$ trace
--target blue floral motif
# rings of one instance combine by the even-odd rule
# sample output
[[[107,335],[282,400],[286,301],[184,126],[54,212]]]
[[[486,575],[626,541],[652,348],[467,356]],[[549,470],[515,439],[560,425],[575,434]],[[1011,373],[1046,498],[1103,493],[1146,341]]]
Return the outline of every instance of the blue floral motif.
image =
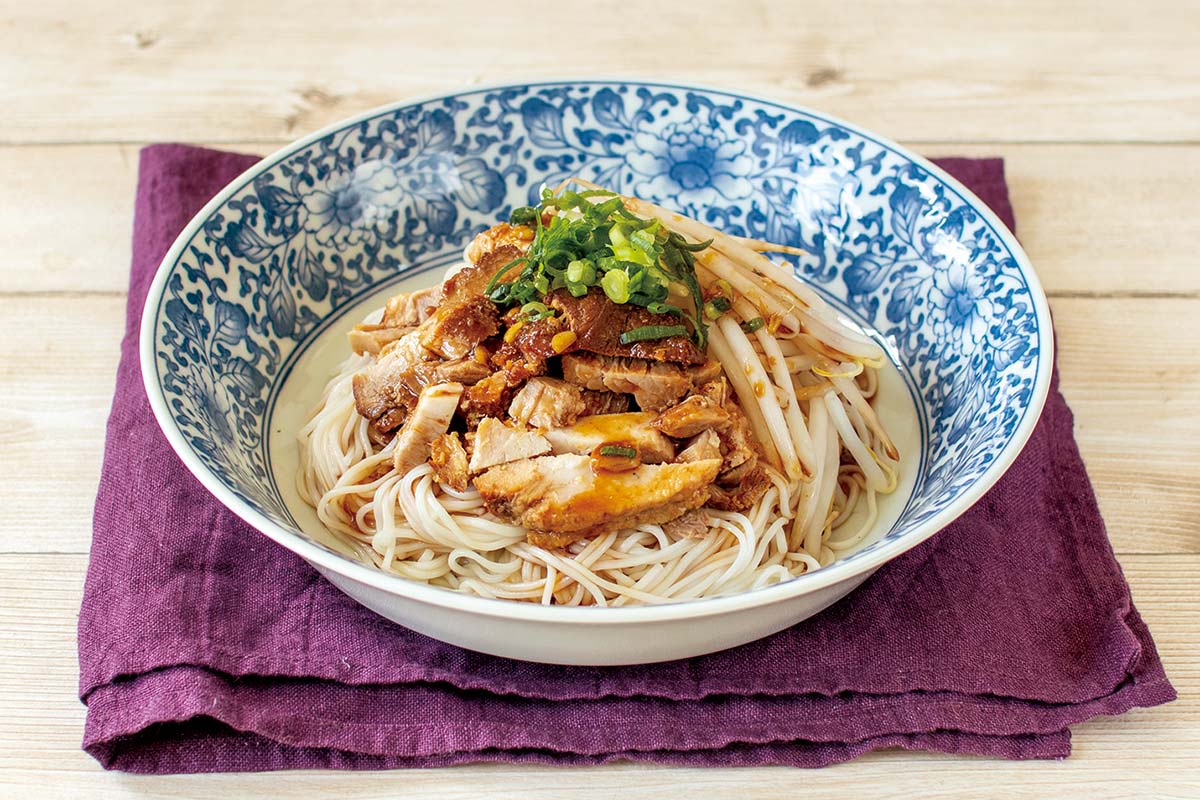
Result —
[[[748,98],[681,87],[617,82],[583,82],[517,86],[484,90],[386,109],[284,153],[238,186],[216,210],[198,222],[174,262],[153,320],[159,379],[173,424],[208,468],[243,499],[281,524],[295,526],[271,480],[265,444],[271,396],[290,362],[331,314],[379,282],[457,252],[477,233],[541,190],[575,174],[697,216],[733,234],[765,238],[805,249],[790,264],[821,292],[884,336],[908,365],[927,428],[925,468],[908,511],[891,535],[900,535],[940,511],[983,474],[1015,434],[1043,363],[1039,315],[1019,260],[969,200],[896,149],[814,114]]]
[[[945,269],[934,272],[930,300],[934,336],[955,349],[965,352],[974,352],[984,343],[986,332],[995,314],[992,302],[989,298],[985,278],[978,267],[967,262],[955,260]]]
[[[689,121],[667,126],[659,132],[639,131],[634,137],[634,147],[626,152],[625,161],[638,177],[633,191],[640,196],[658,196],[678,208],[705,208],[721,202],[748,198],[753,193],[753,184],[746,178],[751,172],[753,161],[746,153],[746,143],[739,139],[728,139],[721,130],[713,126]]]
[[[384,161],[377,159],[360,163],[352,172],[331,174],[322,188],[315,188],[300,199],[307,214],[304,230],[312,234],[317,244],[343,251],[349,246],[360,244],[369,236],[375,236],[385,231],[390,212],[398,206],[404,194],[397,172]]]

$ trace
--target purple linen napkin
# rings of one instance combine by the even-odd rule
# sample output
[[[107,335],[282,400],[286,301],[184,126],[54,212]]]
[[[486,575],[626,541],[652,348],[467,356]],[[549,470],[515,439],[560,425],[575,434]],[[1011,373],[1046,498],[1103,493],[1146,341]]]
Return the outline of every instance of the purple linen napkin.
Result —
[[[1175,697],[1112,553],[1072,431],[1072,416],[1055,383],[1038,428],[1011,470],[970,512],[932,539],[883,567],[851,596],[820,615],[764,640],[713,655],[649,666],[586,668],[528,664],[461,650],[396,626],[353,603],[297,557],[245,525],[207,493],[174,456],[153,418],[140,383],[137,324],[151,277],[176,234],[203,204],[256,158],[178,145],[156,145],[141,152],[127,323],[95,512],[93,545],[79,624],[80,696],[88,708],[84,747],[107,768],[153,773],[310,768],[375,768],[489,761],[588,764],[620,759],[691,765],[827,765],[882,746],[1018,758],[1064,757],[1070,751],[1069,725],[1094,716],[1167,702]],[[1001,159],[939,161],[1013,225]]]

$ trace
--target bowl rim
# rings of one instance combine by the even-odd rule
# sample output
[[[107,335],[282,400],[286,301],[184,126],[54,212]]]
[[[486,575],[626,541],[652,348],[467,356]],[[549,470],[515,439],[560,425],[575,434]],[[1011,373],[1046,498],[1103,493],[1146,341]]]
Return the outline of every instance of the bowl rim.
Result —
[[[589,76],[488,83],[430,93],[384,104],[327,125],[272,152],[234,178],[190,219],[164,256],[149,287],[140,322],[139,358],[144,388],[157,423],[182,463],[219,502],[256,530],[308,561],[313,567],[369,587],[427,605],[483,616],[510,620],[564,624],[625,624],[672,621],[722,615],[786,601],[868,573],[932,537],[968,510],[1006,473],[1031,437],[1048,397],[1055,358],[1055,339],[1047,297],[1030,260],[1012,232],[988,206],[958,180],[922,156],[892,140],[825,112],[741,90],[708,84],[633,77]],[[760,103],[824,120],[891,149],[953,188],[990,225],[1016,261],[1030,293],[1038,326],[1039,363],[1027,409],[1012,436],[983,474],[945,508],[910,531],[859,559],[836,561],[829,566],[776,584],[735,594],[652,605],[609,607],[552,606],[468,595],[389,574],[325,548],[274,522],[230,490],[191,449],[173,420],[157,379],[155,328],[159,298],[165,290],[169,274],[208,216],[258,175],[290,155],[338,131],[388,113],[448,98],[512,89],[588,84],[626,84],[714,94]]]

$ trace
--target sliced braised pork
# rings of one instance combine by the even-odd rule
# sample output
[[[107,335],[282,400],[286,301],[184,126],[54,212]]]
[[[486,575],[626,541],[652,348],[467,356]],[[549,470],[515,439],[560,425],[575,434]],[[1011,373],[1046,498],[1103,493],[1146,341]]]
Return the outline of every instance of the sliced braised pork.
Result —
[[[661,364],[640,359],[616,358],[588,353],[572,353],[563,356],[562,363],[563,374],[566,381],[590,390],[633,394],[636,402],[643,411],[659,411],[673,404],[689,390],[692,382],[683,368],[672,364]]]
[[[393,295],[388,301],[378,324],[359,324],[348,333],[348,340],[352,350],[356,353],[378,354],[385,347],[410,332],[430,315],[441,296],[441,285],[434,285],[421,290]]]
[[[662,412],[653,420],[652,425],[665,434],[674,438],[689,438],[709,429],[722,427],[730,421],[730,414],[721,405],[709,398],[701,395],[691,395],[680,403]]]
[[[510,253],[515,251],[516,255],[509,256],[506,261],[510,261],[514,258],[525,253],[534,239],[534,230],[527,225],[514,225],[502,222],[478,234],[467,247],[464,254],[469,263],[476,264],[498,251]],[[505,261],[495,264],[497,269],[504,265]],[[498,256],[492,259],[499,261]]]
[[[500,315],[496,305],[482,294],[496,271],[524,252],[514,247],[503,246],[482,255],[479,259],[447,277],[442,285],[440,301],[429,318],[420,324],[420,340],[424,346],[448,359],[462,358],[470,355],[481,342],[497,334],[500,328]]]
[[[770,486],[770,478],[761,464],[756,464],[731,484],[727,482],[718,482],[710,487],[710,497],[707,503],[708,507],[721,510],[743,512],[754,506]]]
[[[477,473],[499,464],[543,455],[551,452],[551,443],[537,432],[517,430],[492,417],[486,417],[480,421],[475,433],[469,468],[472,473]]]
[[[492,372],[488,366],[472,357],[439,362],[436,367],[436,377],[445,382],[455,382],[467,385],[472,385],[490,376]]]
[[[415,332],[401,338],[385,349],[376,361],[351,379],[357,412],[381,431],[387,432],[401,424],[423,387],[428,384],[435,368],[436,355],[423,348]]]
[[[676,326],[680,324],[679,318],[669,314],[655,314],[640,306],[632,304],[618,304],[611,302],[599,288],[593,287],[584,296],[576,298],[563,288],[550,293],[543,299],[546,305],[558,311],[563,329],[573,331],[577,337],[570,346],[570,350],[581,350],[609,356],[642,358],[651,361],[698,365],[705,362],[706,356],[686,334],[657,339],[624,344],[619,340],[622,334],[640,327],[655,326]]]
[[[442,297],[442,286],[436,284],[417,291],[406,293],[400,293],[389,298],[380,321],[380,326],[391,327],[415,327],[429,317]]]
[[[690,368],[688,372],[694,386],[701,386],[716,380],[724,380],[723,370],[719,362],[711,359],[702,364]]]
[[[682,538],[701,538],[709,532],[710,528],[708,521],[708,515],[701,510],[697,509],[686,513],[679,517],[662,524],[663,531],[670,536]]]
[[[535,545],[552,548],[565,546],[573,541],[648,523],[661,524],[703,505],[708,498],[709,488],[720,466],[720,461],[715,459],[684,464],[644,464],[628,472],[593,472],[590,457],[579,455],[555,455],[502,464],[475,478],[475,484],[489,511],[528,529],[527,539]]]
[[[721,459],[721,441],[717,433],[712,430],[705,430],[688,442],[676,457],[676,461],[684,463],[714,458]]]
[[[709,502],[709,507],[732,511],[745,511],[754,505],[766,491],[770,484],[769,476],[761,463],[759,451],[747,418],[737,403],[730,398],[725,407],[730,416],[729,423],[717,432],[723,459]]]
[[[572,425],[544,431],[543,435],[552,447],[555,454],[572,453],[586,455],[602,444],[620,444],[634,447],[642,463],[660,463],[670,461],[675,457],[673,442],[650,425],[655,416],[647,412],[631,412],[588,416],[582,417]]]
[[[471,385],[490,375],[488,367],[471,358],[443,361],[421,344],[417,335],[414,331],[385,348],[378,358],[361,373],[354,376],[352,383],[357,412],[372,423],[378,431],[386,433],[401,424],[416,402],[423,388],[431,384],[449,382]]]
[[[348,342],[353,352],[360,355],[365,354],[377,355],[387,346],[415,330],[415,327],[392,327],[380,325],[359,324],[347,334]]]
[[[472,386],[467,390],[462,406],[468,427],[475,427],[484,417],[500,417],[504,416],[515,392],[515,388],[510,385],[504,372],[498,371]]]
[[[624,413],[630,411],[630,399],[629,395],[603,391],[595,391],[584,389],[581,394],[585,407],[583,414],[585,416]]]
[[[427,386],[421,390],[414,408],[405,420],[396,440],[393,461],[395,469],[402,474],[423,463],[431,456],[431,443],[446,432],[455,413],[465,387],[458,383],[442,383]]]
[[[558,379],[543,377],[536,377],[529,380],[514,396],[509,407],[509,416],[521,425],[544,429],[554,428],[572,424],[578,419],[585,409],[581,391],[579,387]]]
[[[422,344],[447,359],[457,359],[472,355],[479,344],[499,332],[499,313],[494,303],[481,295],[473,295],[463,298],[446,298],[431,317],[422,324],[419,329]]]
[[[431,444],[429,462],[439,482],[449,486],[457,491],[465,491],[469,481],[469,470],[467,456],[458,432],[450,432],[437,437]]]
[[[724,406],[729,415],[729,424],[718,432],[721,444],[721,450],[723,458],[722,474],[750,460],[757,460],[758,452],[749,420],[736,402],[731,401]]]
[[[502,243],[492,249],[479,249],[474,259],[469,257],[467,265],[448,275],[442,284],[443,297],[447,300],[456,298],[460,299],[473,296],[483,296],[488,284],[496,273],[514,260],[524,255],[528,247],[528,242],[521,246],[509,243]],[[509,282],[517,277],[520,269],[514,268],[499,279],[502,282]],[[468,247],[468,253],[472,253],[472,248]]]
[[[693,378],[699,384],[696,393],[709,399],[719,405],[724,406],[730,397],[729,385],[727,380],[723,374],[718,374],[718,376],[710,380],[704,381],[697,380],[695,374]]]

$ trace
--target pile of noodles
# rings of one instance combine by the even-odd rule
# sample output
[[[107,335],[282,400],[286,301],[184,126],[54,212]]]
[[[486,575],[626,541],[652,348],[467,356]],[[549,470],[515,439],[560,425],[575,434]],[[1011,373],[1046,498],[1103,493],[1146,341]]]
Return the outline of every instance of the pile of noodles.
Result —
[[[772,262],[761,253],[789,249],[731,236],[637,198],[624,198],[627,209],[696,241],[713,240],[712,246],[697,255],[697,276],[703,286],[725,280],[734,291],[733,310],[710,324],[709,355],[720,362],[762,448],[771,486],[746,513],[702,509],[710,526],[706,535],[674,536],[652,523],[574,543],[564,550],[549,550],[527,543],[525,530],[490,515],[474,488],[459,492],[439,483],[427,463],[400,474],[392,467],[392,442],[380,449],[368,437],[368,422],[356,412],[351,377],[370,363],[371,356],[352,356],[325,388],[321,401],[302,430],[298,490],[328,528],[347,540],[363,560],[405,578],[480,596],[565,605],[622,605],[674,601],[736,593],[776,583],[827,565],[863,542],[877,520],[877,495],[895,490],[899,455],[872,407],[884,354],[876,343],[843,325],[829,306],[786,267]],[[739,323],[761,317],[769,322],[748,334]]]

